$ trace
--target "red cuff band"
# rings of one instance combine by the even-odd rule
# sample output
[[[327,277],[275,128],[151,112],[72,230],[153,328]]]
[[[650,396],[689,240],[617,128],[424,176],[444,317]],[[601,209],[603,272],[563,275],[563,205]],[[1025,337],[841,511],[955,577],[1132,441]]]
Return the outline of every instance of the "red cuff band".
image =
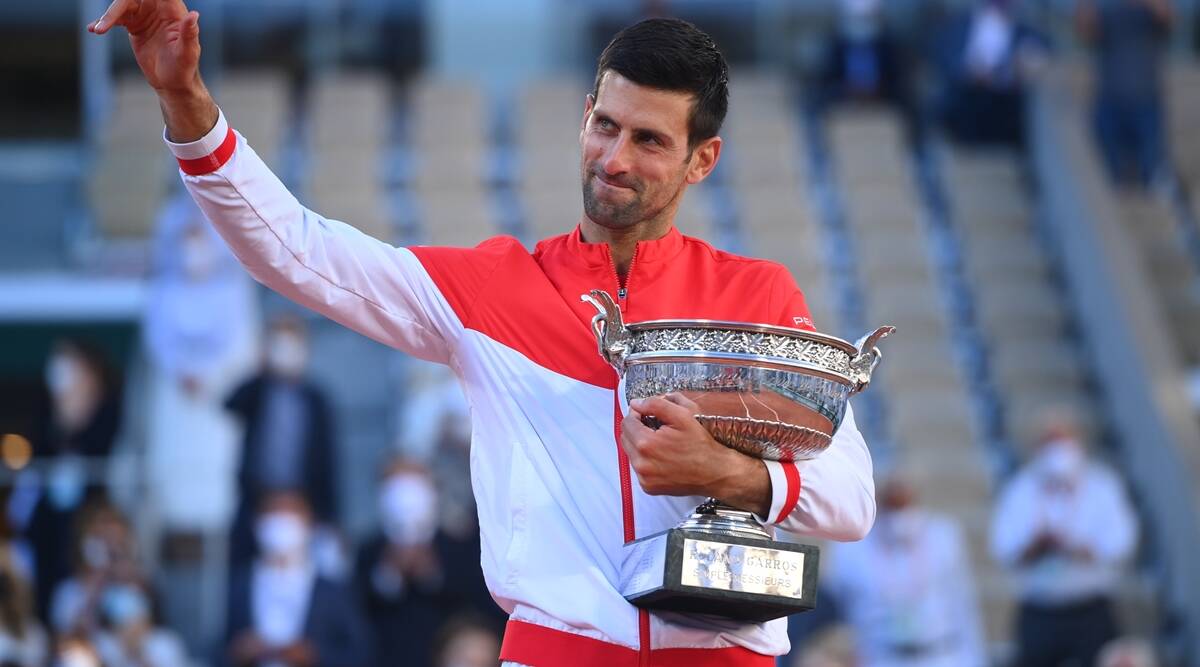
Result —
[[[799,471],[794,462],[781,462],[781,467],[785,474],[787,482],[787,491],[783,505],[780,510],[779,515],[775,518],[774,523],[781,523],[788,517],[795,508],[799,498],[801,486],[801,481]]]
[[[232,127],[227,130],[226,137],[218,148],[207,156],[195,159],[185,159],[177,158],[181,170],[186,174],[195,176],[207,174],[215,171],[224,165],[232,156],[235,150],[237,142],[236,136]]]

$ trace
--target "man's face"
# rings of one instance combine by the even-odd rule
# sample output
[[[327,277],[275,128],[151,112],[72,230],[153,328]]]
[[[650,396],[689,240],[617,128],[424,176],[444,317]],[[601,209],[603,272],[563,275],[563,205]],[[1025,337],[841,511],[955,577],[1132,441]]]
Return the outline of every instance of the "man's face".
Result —
[[[610,229],[625,229],[644,221],[657,218],[676,204],[689,178],[689,168],[692,158],[688,145],[688,120],[694,96],[684,93],[658,90],[638,85],[610,70],[602,78],[597,99],[588,101],[581,131],[583,196],[585,213],[594,223]]]

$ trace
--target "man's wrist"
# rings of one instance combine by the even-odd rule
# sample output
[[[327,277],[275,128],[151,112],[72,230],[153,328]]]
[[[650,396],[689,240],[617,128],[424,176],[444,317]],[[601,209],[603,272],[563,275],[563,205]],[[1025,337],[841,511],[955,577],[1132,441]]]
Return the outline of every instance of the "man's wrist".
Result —
[[[722,478],[714,497],[729,505],[764,516],[770,512],[772,497],[772,487],[769,473],[763,460],[728,449],[727,459],[724,463],[725,470],[731,471]]]
[[[207,134],[216,126],[219,116],[219,110],[198,74],[193,83],[185,88],[175,89],[156,89],[169,141],[176,143],[187,143],[199,140]]]

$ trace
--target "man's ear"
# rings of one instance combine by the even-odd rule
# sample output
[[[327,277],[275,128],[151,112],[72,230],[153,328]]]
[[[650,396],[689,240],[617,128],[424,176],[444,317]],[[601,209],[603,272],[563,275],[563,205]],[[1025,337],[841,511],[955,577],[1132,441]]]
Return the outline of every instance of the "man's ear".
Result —
[[[596,99],[594,94],[588,93],[585,98],[585,105],[580,127],[581,133],[586,126],[590,114],[594,108]]]
[[[718,163],[723,143],[722,139],[718,135],[703,141],[693,149],[686,180],[691,186],[699,183],[709,176]]]

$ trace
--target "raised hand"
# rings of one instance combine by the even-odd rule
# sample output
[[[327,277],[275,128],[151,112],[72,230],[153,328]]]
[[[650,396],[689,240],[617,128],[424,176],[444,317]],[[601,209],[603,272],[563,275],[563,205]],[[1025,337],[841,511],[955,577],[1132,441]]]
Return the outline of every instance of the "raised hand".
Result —
[[[135,58],[148,83],[158,93],[169,136],[174,141],[184,142],[199,139],[216,125],[218,110],[202,81],[199,72],[200,45],[199,41],[198,12],[188,10],[183,0],[114,0],[102,16],[87,26],[89,31],[96,34],[105,34],[115,26],[122,26],[127,30]]]
[[[150,85],[159,92],[177,92],[186,91],[197,83],[200,50],[198,20],[198,12],[188,10],[182,0],[115,0],[99,19],[88,26],[89,31],[98,34],[106,34],[113,26],[122,26],[127,30],[136,60]]]

